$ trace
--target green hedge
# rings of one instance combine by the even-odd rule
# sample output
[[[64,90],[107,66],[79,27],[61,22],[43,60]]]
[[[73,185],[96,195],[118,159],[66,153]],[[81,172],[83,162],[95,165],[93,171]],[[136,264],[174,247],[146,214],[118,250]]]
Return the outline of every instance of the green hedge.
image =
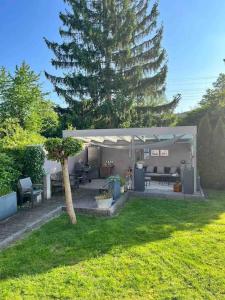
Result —
[[[45,154],[43,149],[42,146],[36,145],[32,146],[27,146],[24,151],[23,162],[23,175],[26,177],[31,177],[32,182],[35,183],[41,183],[44,175],[44,171],[43,167],[45,159]]]
[[[5,153],[0,153],[0,196],[1,196],[10,192],[13,190],[16,190],[16,187],[17,181],[20,175],[20,173],[16,166],[14,158],[12,156],[8,155]]]

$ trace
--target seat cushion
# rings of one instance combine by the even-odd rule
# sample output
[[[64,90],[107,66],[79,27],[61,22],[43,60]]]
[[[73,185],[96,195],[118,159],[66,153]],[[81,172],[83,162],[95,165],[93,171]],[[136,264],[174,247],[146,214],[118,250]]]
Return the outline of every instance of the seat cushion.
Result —
[[[171,167],[170,172],[170,174],[174,174],[177,173],[177,167]]]
[[[164,173],[166,174],[170,174],[171,167],[164,167]]]
[[[150,173],[154,173],[154,166],[148,166],[146,171]]]
[[[157,173],[160,174],[164,174],[164,167],[159,166],[158,168],[157,166]]]

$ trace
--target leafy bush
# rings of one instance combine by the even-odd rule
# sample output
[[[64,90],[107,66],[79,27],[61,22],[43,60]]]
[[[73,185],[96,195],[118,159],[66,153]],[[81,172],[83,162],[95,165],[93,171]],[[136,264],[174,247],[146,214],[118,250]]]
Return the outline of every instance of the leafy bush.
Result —
[[[126,182],[126,178],[124,177],[120,177],[120,184],[121,186],[125,186]]]
[[[113,197],[112,193],[110,191],[106,191],[100,194],[101,195],[95,196],[96,201],[97,200],[103,200],[108,199]]]
[[[45,140],[46,139],[39,134],[25,130],[20,126],[18,121],[17,119],[9,118],[1,124],[0,129],[0,149],[4,151],[13,149],[17,149],[26,147],[27,145],[31,145],[42,144]]]
[[[13,158],[4,153],[0,153],[0,175],[1,173],[0,180],[0,196],[8,193],[11,191],[16,189],[16,183],[18,178],[20,174],[18,170],[15,167],[15,162]]]
[[[42,147],[37,145],[33,145],[35,146],[27,146],[24,151],[23,166],[23,172],[24,176],[31,177],[32,182],[35,183],[40,183],[42,180],[44,173],[43,164],[44,166],[45,155],[44,151]]]
[[[60,161],[61,163],[70,156],[72,156],[79,153],[82,149],[83,144],[82,141],[75,139],[71,137],[61,139],[59,138],[52,138],[48,139],[45,143],[45,147],[48,152],[48,159]]]

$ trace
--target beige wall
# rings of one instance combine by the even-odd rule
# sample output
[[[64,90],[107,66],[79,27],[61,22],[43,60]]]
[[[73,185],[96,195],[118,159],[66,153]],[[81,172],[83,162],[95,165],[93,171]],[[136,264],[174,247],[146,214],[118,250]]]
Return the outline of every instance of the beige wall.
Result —
[[[170,146],[164,147],[164,149],[169,150],[169,156],[167,157],[151,157],[150,155],[150,159],[144,160],[144,161],[146,165],[155,166],[172,167],[176,167],[180,166],[180,162],[185,159],[186,163],[191,163],[191,147],[189,143],[177,143],[175,144]]]
[[[150,157],[150,159],[144,160],[146,165],[155,166],[172,167],[176,167],[180,166],[180,162],[185,159],[186,163],[191,163],[191,147],[189,143],[176,143],[176,144],[169,146],[163,148],[170,151],[168,157]],[[101,163],[104,164],[108,159],[114,162],[115,166],[114,170],[114,174],[124,175],[127,169],[132,166],[131,158],[129,158],[129,150],[122,150],[106,148],[102,148],[102,158]],[[142,152],[142,159],[143,157],[143,149]]]
[[[124,149],[123,150],[119,149],[115,149],[105,148],[102,147],[101,156],[102,156],[101,161],[102,166],[107,160],[109,160],[113,161],[115,166],[114,171],[114,175],[119,175],[124,176],[129,166],[132,167],[132,163],[130,158],[129,157],[129,151]]]

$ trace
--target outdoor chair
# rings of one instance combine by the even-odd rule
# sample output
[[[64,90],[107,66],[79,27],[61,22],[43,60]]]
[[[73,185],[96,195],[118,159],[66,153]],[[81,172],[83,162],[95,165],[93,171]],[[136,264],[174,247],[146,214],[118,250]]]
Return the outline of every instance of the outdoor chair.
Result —
[[[74,171],[71,175],[70,173],[71,178],[75,178],[78,179],[79,183],[86,184],[84,183],[91,182],[91,179],[90,174],[91,168],[87,165],[82,164],[84,163],[79,163],[79,162],[75,164],[74,169]]]
[[[34,202],[37,201],[37,197],[41,195],[41,196],[43,200],[43,189],[40,189],[44,186],[41,184],[33,184],[30,177],[26,177],[28,178],[20,179],[18,182],[18,205],[21,206],[27,202],[30,202],[32,208],[34,206]]]
[[[58,172],[58,173],[51,174],[51,184],[52,192],[56,192],[64,190],[63,189],[63,185],[62,172]]]
[[[64,188],[63,180],[62,176],[62,172],[57,172],[59,173],[52,174],[51,177],[51,183],[52,191],[55,192],[62,191]],[[79,180],[76,175],[71,174],[69,175],[70,179],[71,188],[74,189],[78,189],[79,187]]]

